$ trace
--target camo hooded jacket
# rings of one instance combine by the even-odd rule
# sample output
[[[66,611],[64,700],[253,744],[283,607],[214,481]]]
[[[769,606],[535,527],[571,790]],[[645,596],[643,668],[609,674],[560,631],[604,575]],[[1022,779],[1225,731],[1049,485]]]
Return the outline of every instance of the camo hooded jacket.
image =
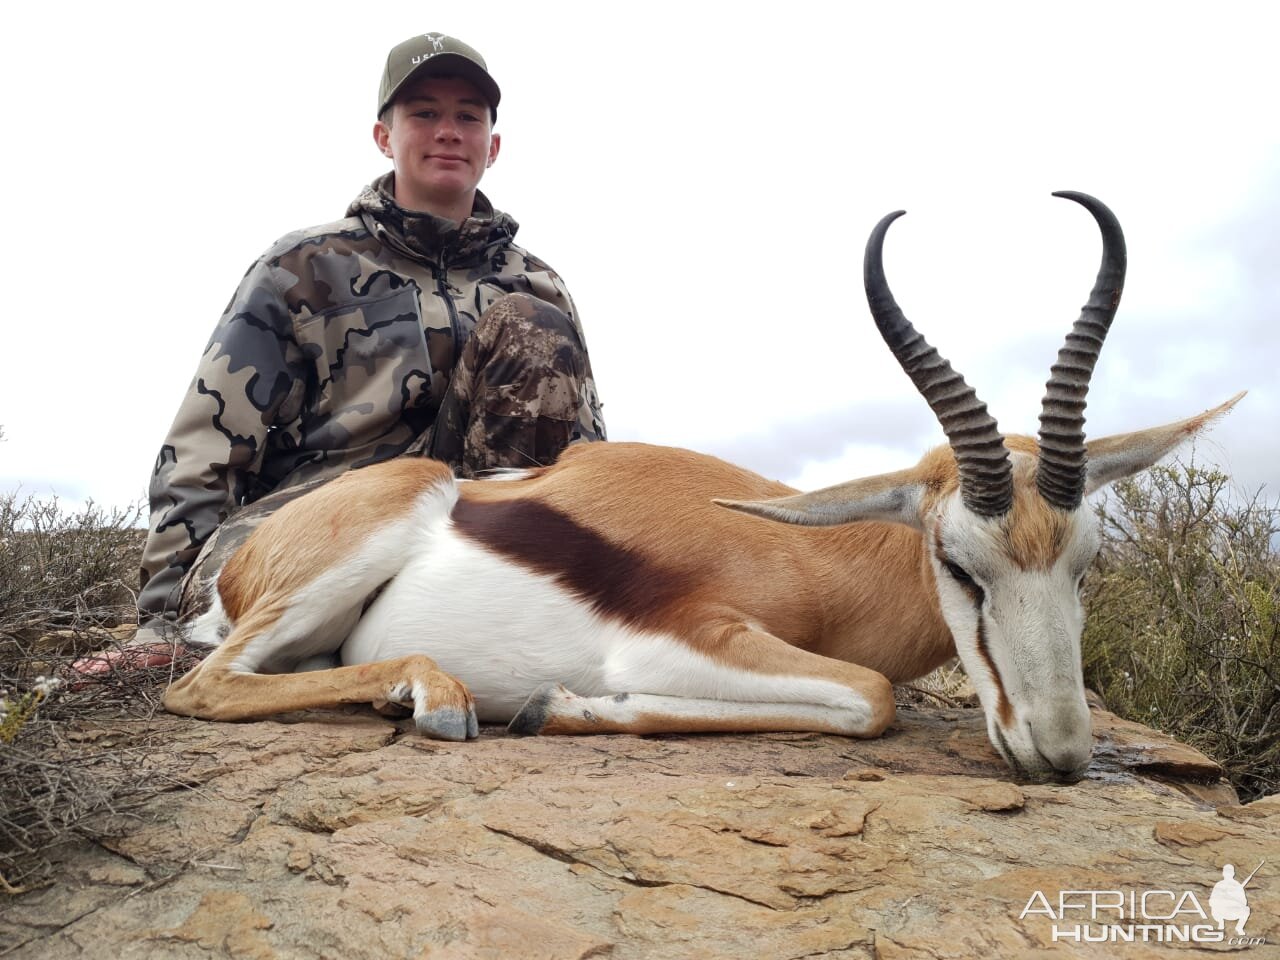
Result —
[[[393,457],[405,451],[435,420],[462,348],[480,315],[507,293],[526,293],[564,310],[582,337],[576,311],[566,287],[553,269],[511,242],[519,225],[478,193],[472,216],[460,224],[398,206],[390,173],[362,191],[341,221],[286,235],[252,265],[217,325],[156,462],[150,486],[151,522],[142,560],[141,618],[175,617],[179,582],[215,528],[237,507],[277,489]],[[604,424],[588,364],[574,440],[604,439]]]

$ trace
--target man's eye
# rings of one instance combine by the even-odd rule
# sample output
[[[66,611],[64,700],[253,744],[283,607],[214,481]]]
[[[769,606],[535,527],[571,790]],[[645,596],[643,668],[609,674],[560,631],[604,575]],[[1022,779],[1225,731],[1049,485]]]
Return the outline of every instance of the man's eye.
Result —
[[[436,114],[434,111],[420,111],[413,114],[417,117],[425,119],[431,119],[435,118]]]

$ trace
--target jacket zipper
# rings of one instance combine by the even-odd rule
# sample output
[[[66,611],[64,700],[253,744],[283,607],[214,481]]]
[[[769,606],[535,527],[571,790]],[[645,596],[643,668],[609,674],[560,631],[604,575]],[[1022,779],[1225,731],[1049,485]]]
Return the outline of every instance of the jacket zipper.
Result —
[[[437,266],[436,281],[438,291],[446,306],[453,336],[454,350],[450,379],[452,379],[452,369],[455,369],[460,359],[463,345],[461,327],[456,308],[449,291],[447,279],[448,270],[442,257]]]
[[[445,303],[453,336],[454,352],[445,395],[441,402],[443,407],[452,384],[457,365],[460,361],[462,348],[461,337],[461,327],[456,308],[450,293],[447,278],[448,272],[443,255],[437,263],[431,264],[438,294]],[[428,432],[430,439],[424,452],[425,456],[435,458],[439,434],[438,431],[440,410],[438,410],[434,422]]]

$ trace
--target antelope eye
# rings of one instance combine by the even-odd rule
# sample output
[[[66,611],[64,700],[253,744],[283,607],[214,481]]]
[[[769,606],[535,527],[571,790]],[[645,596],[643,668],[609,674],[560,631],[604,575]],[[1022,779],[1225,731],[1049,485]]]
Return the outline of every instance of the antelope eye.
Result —
[[[944,560],[943,565],[949,574],[958,582],[965,585],[970,585],[975,583],[971,575],[960,566],[952,561],[948,560]]]

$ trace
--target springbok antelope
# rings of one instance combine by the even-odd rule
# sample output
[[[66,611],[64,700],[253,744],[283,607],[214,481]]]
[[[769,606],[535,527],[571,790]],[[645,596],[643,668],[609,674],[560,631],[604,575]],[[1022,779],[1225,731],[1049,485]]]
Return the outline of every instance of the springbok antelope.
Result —
[[[349,703],[412,709],[419,733],[452,741],[476,737],[479,722],[505,722],[522,734],[807,731],[875,738],[895,717],[892,683],[922,676],[958,652],[984,707],[991,742],[1017,774],[1078,780],[1088,764],[1092,742],[1079,647],[1084,616],[1078,588],[1100,544],[1096,521],[1082,498],[1106,484],[1146,468],[1231,408],[1241,395],[1189,420],[1085,443],[1083,410],[1091,373],[1121,294],[1126,256],[1121,226],[1103,203],[1081,193],[1061,193],[1091,212],[1104,237],[1102,264],[1093,291],[1051,371],[1038,438],[1002,435],[973,390],[915,330],[894,301],[882,269],[882,244],[895,212],[874,227],[863,266],[871,312],[890,349],[938,417],[949,441],[908,469],[803,494],[712,457],[678,449],[614,442],[572,447],[556,464],[493,480],[457,482],[444,465],[425,459],[399,459],[349,473],[285,505],[263,523],[221,568],[210,610],[195,625],[191,642],[217,648],[164,694],[168,711],[202,718],[232,720]]]

